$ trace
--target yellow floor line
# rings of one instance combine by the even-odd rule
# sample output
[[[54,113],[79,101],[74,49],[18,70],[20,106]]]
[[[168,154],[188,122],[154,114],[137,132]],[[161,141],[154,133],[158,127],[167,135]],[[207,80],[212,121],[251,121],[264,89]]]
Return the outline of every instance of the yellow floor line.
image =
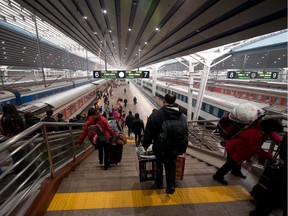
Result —
[[[187,204],[227,202],[247,200],[251,200],[252,198],[249,193],[241,186],[237,185],[235,186],[220,186],[204,187],[182,188],[176,188],[176,192],[172,195],[164,194],[165,190],[140,190],[118,191],[92,192],[68,193],[59,193],[55,195],[47,211],[79,210],[109,208],[115,208],[155,206],[176,205]]]

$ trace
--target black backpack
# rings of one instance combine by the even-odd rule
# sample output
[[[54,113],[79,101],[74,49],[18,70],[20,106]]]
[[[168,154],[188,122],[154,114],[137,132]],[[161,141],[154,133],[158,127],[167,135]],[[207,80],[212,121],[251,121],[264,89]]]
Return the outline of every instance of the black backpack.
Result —
[[[105,130],[100,124],[96,122],[96,123],[88,127],[88,136],[87,134],[89,141],[90,139],[91,144],[95,146],[96,145],[100,143],[108,143],[109,141],[109,140],[106,134]]]
[[[186,135],[187,129],[186,125],[181,121],[176,119],[172,120],[165,120],[162,124],[161,131],[157,139],[156,143],[157,143],[155,151],[158,152],[163,155],[169,155],[174,156],[179,155],[185,153],[187,146],[188,140]]]

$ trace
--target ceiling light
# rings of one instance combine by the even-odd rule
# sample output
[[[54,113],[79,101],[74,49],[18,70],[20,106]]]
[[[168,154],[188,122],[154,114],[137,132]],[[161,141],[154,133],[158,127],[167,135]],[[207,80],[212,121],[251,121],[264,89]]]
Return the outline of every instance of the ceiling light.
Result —
[[[145,45],[149,44],[146,42],[145,42],[144,41]]]
[[[106,14],[107,12],[107,10],[103,10],[103,13]]]
[[[157,31],[159,31],[159,28],[154,29]]]
[[[97,32],[92,32],[96,35],[97,35]]]
[[[107,30],[111,33],[113,31],[111,30]]]
[[[84,16],[83,19],[88,19],[88,17],[86,16]]]
[[[129,27],[128,31],[132,31],[131,27],[130,29]]]

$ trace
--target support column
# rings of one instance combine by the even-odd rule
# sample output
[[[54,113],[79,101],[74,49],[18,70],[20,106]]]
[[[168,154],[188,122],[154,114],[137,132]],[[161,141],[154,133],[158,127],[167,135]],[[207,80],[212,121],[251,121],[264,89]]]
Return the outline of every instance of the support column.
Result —
[[[188,96],[188,102],[187,119],[188,121],[192,119],[192,113],[193,105],[192,107],[193,99],[193,74],[195,66],[199,63],[192,63],[190,60],[189,62],[189,79]]]
[[[38,35],[37,19],[35,15],[33,17],[35,22],[35,26],[37,41],[39,55],[40,61],[40,65],[42,72],[44,84],[45,89],[47,87],[46,82],[45,72],[44,71],[42,57],[40,44],[39,33]]]
[[[210,66],[212,61],[210,60],[205,60],[204,68],[203,73],[201,78],[201,82],[198,94],[198,98],[197,99],[195,111],[193,116],[193,120],[198,120],[200,113],[203,100],[204,93],[206,88],[208,77],[210,70]]]
[[[157,75],[158,68],[155,68],[154,72],[153,73],[152,89],[152,95],[155,96],[156,96],[156,89]]]

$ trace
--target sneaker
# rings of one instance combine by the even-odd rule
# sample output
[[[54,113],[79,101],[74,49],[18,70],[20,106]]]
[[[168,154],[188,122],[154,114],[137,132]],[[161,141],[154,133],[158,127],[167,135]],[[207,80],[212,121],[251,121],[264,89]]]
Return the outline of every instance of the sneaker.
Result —
[[[220,183],[224,185],[228,185],[228,182],[224,180],[223,176],[222,178],[218,176],[215,174],[214,173],[213,178],[214,180],[219,182]]]
[[[175,191],[175,187],[172,186],[172,187],[166,189],[165,193],[169,194],[173,194]]]
[[[239,172],[231,171],[231,175],[232,174],[235,176],[237,176],[241,178],[246,179],[246,177],[241,171]]]

